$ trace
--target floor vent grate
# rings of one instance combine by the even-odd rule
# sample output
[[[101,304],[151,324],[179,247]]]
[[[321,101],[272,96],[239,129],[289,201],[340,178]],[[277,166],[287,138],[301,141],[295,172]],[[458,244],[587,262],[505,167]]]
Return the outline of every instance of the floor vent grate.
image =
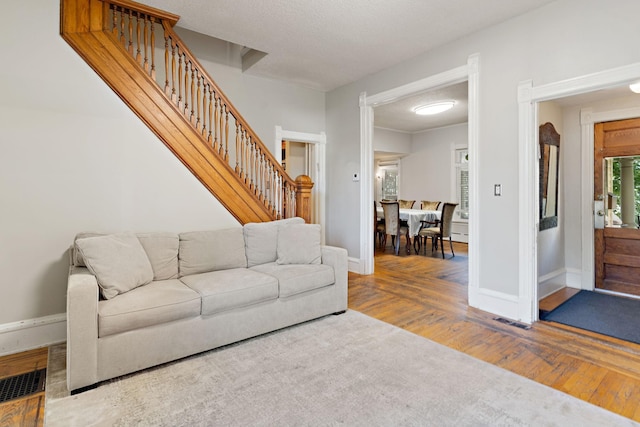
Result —
[[[512,326],[527,330],[531,329],[531,326],[500,317],[497,317],[492,320],[494,320]]]
[[[1,403],[46,390],[45,389],[46,369],[42,369],[15,376],[2,379],[0,379],[0,403]]]

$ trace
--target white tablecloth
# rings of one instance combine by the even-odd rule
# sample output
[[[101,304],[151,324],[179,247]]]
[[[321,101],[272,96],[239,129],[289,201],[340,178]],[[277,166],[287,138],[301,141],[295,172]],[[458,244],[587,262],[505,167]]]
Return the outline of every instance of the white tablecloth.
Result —
[[[413,236],[417,235],[421,225],[421,221],[425,220],[428,221],[432,221],[439,220],[441,215],[441,211],[436,211],[413,209],[399,209],[399,215],[401,220],[408,221],[410,235]],[[380,219],[384,218],[384,212],[382,207],[377,207],[377,217]]]

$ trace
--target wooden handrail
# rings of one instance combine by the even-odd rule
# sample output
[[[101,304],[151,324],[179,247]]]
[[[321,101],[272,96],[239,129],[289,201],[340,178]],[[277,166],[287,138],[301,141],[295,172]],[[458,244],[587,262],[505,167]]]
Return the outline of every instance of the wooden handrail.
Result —
[[[100,32],[111,38],[114,46],[119,46],[130,61],[170,104],[172,109],[184,119],[193,130],[203,147],[195,150],[206,156],[214,156],[220,161],[206,163],[222,165],[236,177],[237,182],[244,186],[256,203],[261,203],[273,219],[289,217],[311,210],[297,205],[298,184],[290,177],[231,102],[221,90],[173,29],[180,16],[128,0],[62,0],[61,33],[87,61],[100,57],[100,53],[89,53],[82,47],[83,43],[70,35],[79,33]],[[132,108],[220,200],[218,192],[213,189],[213,184],[199,175],[202,165],[191,164],[194,153],[181,155],[177,151],[182,144],[175,141],[170,144],[162,133],[162,123],[136,110],[133,102],[126,99],[128,95],[115,87],[123,86],[128,89],[120,73],[118,82],[108,82]],[[90,64],[105,78],[107,67]],[[299,189],[307,194],[311,192],[304,189],[309,184],[305,181]],[[110,47],[106,47],[112,56],[117,54]],[[223,203],[230,210],[231,202]],[[233,213],[240,219],[246,217]],[[133,78],[130,71],[124,72]],[[202,148],[210,153],[205,155]]]
[[[130,55],[146,74],[162,89],[168,98],[202,137],[215,154],[219,156],[231,166],[242,182],[272,211],[275,218],[295,216],[295,184],[232,103],[220,89],[197,59],[174,31],[175,19],[166,20],[154,10],[149,14],[149,8],[137,9],[138,3],[121,0],[103,0],[108,6],[112,21],[105,20],[105,28]],[[155,55],[157,49],[155,30],[156,22],[162,25],[164,42],[164,67],[161,73],[157,69]],[[235,136],[235,145],[230,140],[230,130]],[[159,75],[164,76],[164,82],[159,81]]]
[[[107,4],[119,6],[123,8],[138,12],[147,16],[155,18],[159,21],[166,22],[173,28],[180,18],[180,16],[169,12],[136,2],[129,0],[110,0],[106,2]]]

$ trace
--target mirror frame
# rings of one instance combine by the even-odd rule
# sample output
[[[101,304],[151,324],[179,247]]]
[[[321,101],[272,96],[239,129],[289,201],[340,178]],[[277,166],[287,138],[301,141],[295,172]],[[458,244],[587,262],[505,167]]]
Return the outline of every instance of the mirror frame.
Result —
[[[540,231],[558,226],[558,198],[559,176],[560,135],[555,129],[552,123],[548,122],[539,126],[539,150],[540,154],[539,181],[539,231]],[[549,194],[550,189],[555,197],[555,210],[554,215],[546,216],[544,211],[545,205],[543,202]],[[549,149],[545,150],[546,145],[548,149],[552,146],[557,147],[557,154],[555,157],[555,165],[550,165],[550,156],[548,155]],[[555,188],[549,189],[549,174],[552,167],[555,171]]]

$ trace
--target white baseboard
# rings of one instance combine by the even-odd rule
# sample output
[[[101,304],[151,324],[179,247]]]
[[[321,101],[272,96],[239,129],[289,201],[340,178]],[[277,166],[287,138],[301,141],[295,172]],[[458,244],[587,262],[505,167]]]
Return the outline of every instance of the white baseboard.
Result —
[[[549,282],[556,282],[563,285],[566,285],[566,268],[561,268],[546,274],[538,277],[538,284]]]
[[[540,300],[552,294],[565,287],[567,279],[566,274],[566,268],[561,268],[546,274],[538,277],[538,290],[537,294],[538,300]]]
[[[520,321],[530,323],[530,319],[521,319],[520,308],[520,303],[517,296],[491,290],[479,288],[471,288],[471,292],[469,304],[476,308],[486,311],[511,320]]]
[[[0,356],[2,356],[51,345],[66,341],[66,313],[62,313],[53,315],[4,324],[0,325]]]
[[[348,271],[353,272],[359,274],[363,274],[362,269],[362,264],[360,259],[349,257],[348,260]]]
[[[582,289],[582,277],[583,273],[581,269],[566,268],[566,286],[571,288]]]
[[[580,289],[582,288],[582,271],[578,269],[568,268],[562,268],[538,277],[538,298],[539,300],[564,287]]]

